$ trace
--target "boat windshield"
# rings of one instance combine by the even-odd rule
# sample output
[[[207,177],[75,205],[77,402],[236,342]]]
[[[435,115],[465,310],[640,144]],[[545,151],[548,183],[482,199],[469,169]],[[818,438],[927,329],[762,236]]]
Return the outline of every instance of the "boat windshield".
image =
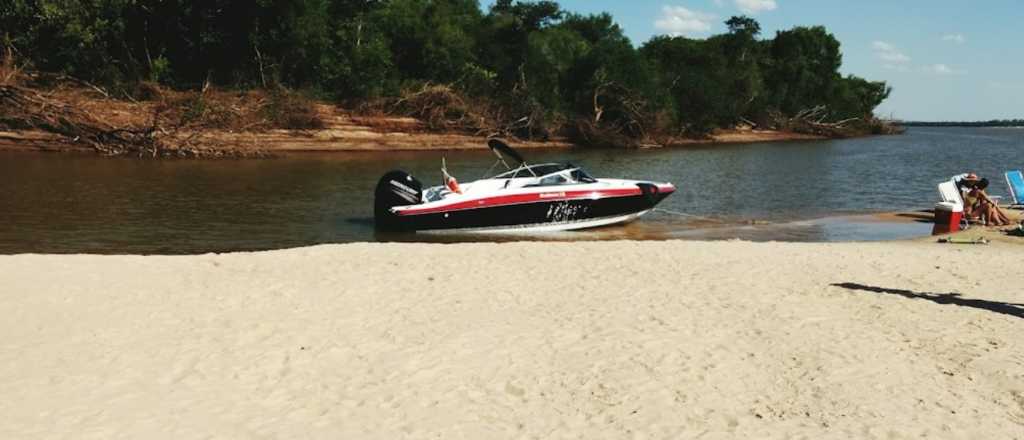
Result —
[[[571,170],[571,178],[575,181],[581,183],[596,183],[597,179],[592,177],[585,171],[581,168],[575,168]]]
[[[534,182],[524,185],[524,187],[552,186],[563,185],[571,185],[583,183],[594,183],[598,181],[592,177],[583,170],[570,164],[561,165],[556,168],[547,169],[546,171],[551,171],[547,174],[539,175]]]
[[[498,175],[492,178],[495,179],[525,178],[539,176],[543,176],[564,170],[568,167],[564,164],[540,164],[538,165],[532,165],[524,166]]]
[[[500,174],[491,179],[505,179],[538,177],[538,184],[543,185],[581,183],[593,183],[598,181],[583,170],[571,164],[542,164],[526,166]]]

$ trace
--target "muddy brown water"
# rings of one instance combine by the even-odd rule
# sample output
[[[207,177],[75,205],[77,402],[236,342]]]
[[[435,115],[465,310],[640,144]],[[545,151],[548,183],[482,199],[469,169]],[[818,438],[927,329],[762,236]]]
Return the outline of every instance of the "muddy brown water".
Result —
[[[437,184],[442,154],[447,158],[449,169],[464,182],[478,178],[494,161],[488,151],[299,154],[270,160],[197,161],[112,159],[79,154],[0,153],[0,253],[113,253],[180,254],[274,249],[318,244],[372,241],[442,241],[662,239],[732,239],[800,241],[888,240],[929,234],[928,223],[860,221],[850,215],[930,208],[938,197],[934,185],[954,174],[969,169],[992,179],[991,194],[1008,195],[1002,172],[1024,167],[1024,129],[988,128],[911,128],[906,135],[839,140],[727,145],[633,151],[564,149],[523,151],[531,162],[568,161],[585,167],[592,175],[675,182],[679,190],[654,212],[632,224],[589,231],[517,236],[467,236],[376,233],[372,221],[372,191],[380,175],[396,167],[410,171],[426,184]]]

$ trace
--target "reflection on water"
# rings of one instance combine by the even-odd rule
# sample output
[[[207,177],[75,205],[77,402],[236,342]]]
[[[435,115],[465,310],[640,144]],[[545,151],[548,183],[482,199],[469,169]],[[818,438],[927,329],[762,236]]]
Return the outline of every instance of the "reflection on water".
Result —
[[[271,160],[207,161],[155,161],[98,158],[94,156],[0,153],[0,252],[190,253],[254,250],[356,241],[572,240],[579,239],[727,239],[815,241],[886,239],[928,234],[917,225],[895,224],[867,225],[831,217],[858,213],[927,208],[936,200],[935,183],[966,169],[991,177],[993,194],[1006,193],[1000,177],[1005,169],[1023,166],[1024,130],[920,128],[901,136],[841,140],[633,151],[595,150],[553,150],[524,152],[532,162],[569,161],[582,165],[597,176],[672,181],[679,189],[659,207],[688,216],[655,212],[630,225],[579,232],[526,237],[504,236],[437,237],[378,234],[372,224],[372,190],[379,176],[393,168],[405,168],[427,184],[439,183],[440,156],[447,156],[449,167],[463,182],[479,178],[493,162],[490,152],[406,152],[303,155]]]

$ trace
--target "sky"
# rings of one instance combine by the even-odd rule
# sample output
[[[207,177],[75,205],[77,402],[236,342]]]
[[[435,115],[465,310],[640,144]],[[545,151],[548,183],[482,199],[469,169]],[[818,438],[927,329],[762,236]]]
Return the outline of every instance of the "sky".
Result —
[[[876,110],[877,115],[907,120],[942,121],[965,121],[1024,118],[1024,1],[1017,0],[714,0],[560,0],[563,9],[585,14],[609,11],[637,47],[653,36],[665,34],[701,38],[726,31],[724,21],[734,15],[746,14],[761,22],[763,38],[772,38],[776,31],[799,26],[822,25],[840,41],[843,54],[842,73],[886,82],[894,88],[891,97]]]

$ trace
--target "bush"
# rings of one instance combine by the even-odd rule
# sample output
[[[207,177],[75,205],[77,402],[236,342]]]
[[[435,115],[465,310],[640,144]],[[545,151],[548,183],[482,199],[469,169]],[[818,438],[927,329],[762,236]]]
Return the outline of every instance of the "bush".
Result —
[[[271,90],[268,96],[267,104],[263,109],[263,114],[272,128],[287,129],[321,129],[325,127],[325,123],[317,109],[314,101],[282,87],[278,87]]]

